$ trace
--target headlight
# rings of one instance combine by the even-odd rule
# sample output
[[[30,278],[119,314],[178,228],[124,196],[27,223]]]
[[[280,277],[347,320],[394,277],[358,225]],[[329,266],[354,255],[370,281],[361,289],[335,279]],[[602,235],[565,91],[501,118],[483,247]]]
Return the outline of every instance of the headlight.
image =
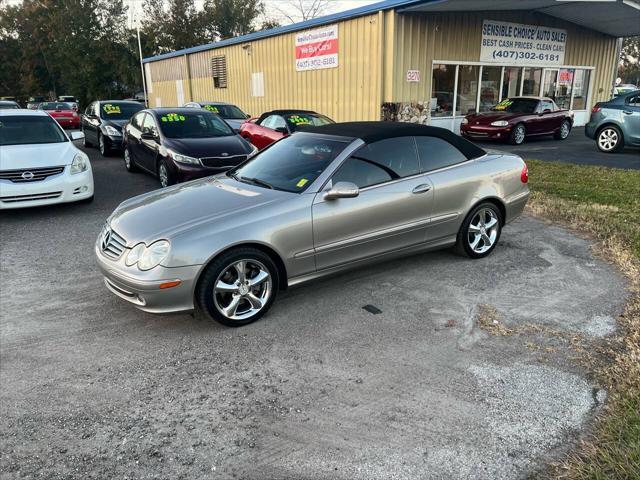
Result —
[[[251,152],[247,155],[247,159],[249,159],[255,156],[259,151],[257,147],[252,144],[250,144],[251,148],[252,148]]]
[[[139,243],[131,249],[125,260],[125,264],[128,266],[132,266],[136,264],[139,260],[146,247],[144,243]]]
[[[495,121],[490,124],[492,126],[503,127],[508,125],[508,121],[504,120],[497,120],[499,121]]]
[[[466,117],[462,119],[461,124],[463,124],[464,125],[469,123],[468,119]]]
[[[70,170],[71,174],[75,174],[83,172],[88,169],[89,161],[87,155],[79,151],[74,157],[71,166]]]
[[[168,255],[170,247],[170,243],[165,240],[159,240],[144,249],[137,263],[140,270],[149,270],[160,264]]]
[[[115,127],[111,126],[105,126],[104,128],[107,135],[112,136],[121,136],[121,132],[116,129]]]
[[[168,155],[175,161],[179,163],[203,166],[198,158],[191,157],[174,152],[173,150],[167,149]]]

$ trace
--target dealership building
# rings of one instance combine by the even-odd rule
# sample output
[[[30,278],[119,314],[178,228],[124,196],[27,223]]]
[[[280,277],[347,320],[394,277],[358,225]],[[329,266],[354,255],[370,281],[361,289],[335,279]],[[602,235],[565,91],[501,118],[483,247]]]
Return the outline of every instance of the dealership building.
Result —
[[[610,99],[622,37],[640,35],[640,0],[555,1],[551,0],[388,0],[344,12],[145,59],[144,66],[150,107],[179,106],[190,101],[220,101],[234,103],[253,116],[272,109],[295,108],[315,110],[338,121],[379,119],[427,123],[458,131],[461,119],[469,113],[486,111],[506,97],[521,95],[542,95],[552,97],[560,107],[574,110],[576,126],[586,124],[593,103]]]

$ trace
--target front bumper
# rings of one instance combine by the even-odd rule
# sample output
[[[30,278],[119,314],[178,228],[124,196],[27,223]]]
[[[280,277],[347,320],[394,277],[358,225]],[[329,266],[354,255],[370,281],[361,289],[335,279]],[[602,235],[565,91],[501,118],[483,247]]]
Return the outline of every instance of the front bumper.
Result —
[[[82,173],[72,174],[68,173],[70,167],[67,165],[62,173],[37,182],[14,183],[8,180],[0,180],[0,209],[10,209],[32,207],[73,202],[90,198],[94,193],[94,184],[91,168]]]
[[[585,136],[591,139],[595,139],[596,135],[597,125],[598,124],[589,122],[585,126]]]
[[[212,167],[207,167],[183,165],[176,165],[174,167],[174,173],[176,180],[180,183],[215,175],[229,170],[232,166],[216,168]]]
[[[124,260],[130,249],[126,248],[118,260],[113,260],[105,256],[102,252],[98,241],[95,246],[95,253],[98,266],[104,276],[104,282],[107,288],[115,295],[131,303],[141,310],[152,313],[167,313],[194,310],[194,292],[197,279],[201,266],[197,265],[182,267],[170,268],[159,266],[147,271],[141,271],[135,267],[126,267]],[[170,288],[161,289],[160,285],[169,282],[173,282],[178,280],[182,283]]]
[[[500,127],[466,124],[468,125],[461,125],[461,135],[469,139],[476,140],[481,140],[486,139],[504,141],[508,140],[511,133],[512,127],[509,125],[504,127]]]
[[[105,133],[104,137],[107,143],[107,147],[112,150],[123,150],[123,136],[121,135],[116,136],[114,135],[106,135]]]

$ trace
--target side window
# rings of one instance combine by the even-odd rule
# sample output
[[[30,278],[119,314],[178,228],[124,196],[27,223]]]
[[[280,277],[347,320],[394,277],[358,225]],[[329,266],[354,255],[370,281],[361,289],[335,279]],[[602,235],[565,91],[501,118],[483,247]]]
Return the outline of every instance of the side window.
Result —
[[[629,105],[637,107],[640,107],[640,95],[636,96],[629,98],[628,103]]]
[[[549,110],[553,112],[554,110],[554,108],[552,102],[546,101],[542,100],[544,101],[540,101],[539,105],[538,112],[544,112],[544,110]]]
[[[155,135],[157,135],[158,134],[156,125],[152,115],[148,114],[144,117],[144,119],[142,125],[142,132],[145,133],[151,133]]]
[[[261,124],[261,126],[275,130],[277,128],[282,128],[282,127],[286,128],[286,124],[285,119],[278,115],[269,115]]]
[[[354,183],[362,188],[413,175],[420,173],[419,164],[413,137],[400,137],[378,141],[362,147],[343,164],[333,177],[333,182],[346,181]]]
[[[467,158],[454,146],[445,140],[437,137],[422,136],[415,138],[421,165],[422,171],[427,172],[450,166],[467,161]]]
[[[131,121],[131,125],[137,129],[140,130],[142,125],[142,120],[145,114],[145,112],[140,112],[133,117]]]
[[[93,111],[95,103],[92,103],[86,108],[85,113],[88,116],[93,114],[94,110]]]

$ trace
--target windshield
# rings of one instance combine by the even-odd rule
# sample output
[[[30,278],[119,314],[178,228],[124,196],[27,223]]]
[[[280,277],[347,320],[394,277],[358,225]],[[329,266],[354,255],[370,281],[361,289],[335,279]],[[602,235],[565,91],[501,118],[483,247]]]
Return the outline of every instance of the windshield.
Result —
[[[223,105],[217,104],[213,105],[209,104],[205,104],[203,108],[219,115],[225,119],[245,119],[247,118],[246,114],[242,112],[239,108],[234,105]]]
[[[283,115],[291,131],[295,131],[299,126],[320,126],[330,124],[335,122],[327,117],[319,114],[297,113],[293,114]]]
[[[228,125],[217,116],[212,113],[205,111],[194,111],[186,112],[182,111],[181,113],[164,113],[158,116],[160,126],[163,133],[167,138],[203,138],[227,136],[235,134]]]
[[[136,113],[143,109],[143,106],[139,104],[127,103],[117,103],[106,103],[101,105],[100,110],[100,116],[102,119],[113,120],[128,120]]]
[[[512,113],[535,113],[536,108],[538,104],[538,100],[530,98],[509,98],[511,99],[506,99],[499,103],[494,107],[493,106],[492,111],[502,111]]]
[[[18,104],[10,102],[0,102],[0,109],[18,109],[20,108]]]
[[[41,110],[49,110],[47,111],[56,110],[72,110],[72,106],[70,104],[62,102],[45,102],[40,105]]]
[[[350,140],[336,140],[317,135],[305,133],[298,133],[275,143],[238,168],[230,171],[228,175],[237,180],[279,190],[300,193],[313,183],[327,167],[349,144]]]
[[[66,142],[67,138],[61,129],[51,117],[47,116],[33,116],[13,115],[0,117],[0,146],[27,144],[36,144],[57,143]]]

